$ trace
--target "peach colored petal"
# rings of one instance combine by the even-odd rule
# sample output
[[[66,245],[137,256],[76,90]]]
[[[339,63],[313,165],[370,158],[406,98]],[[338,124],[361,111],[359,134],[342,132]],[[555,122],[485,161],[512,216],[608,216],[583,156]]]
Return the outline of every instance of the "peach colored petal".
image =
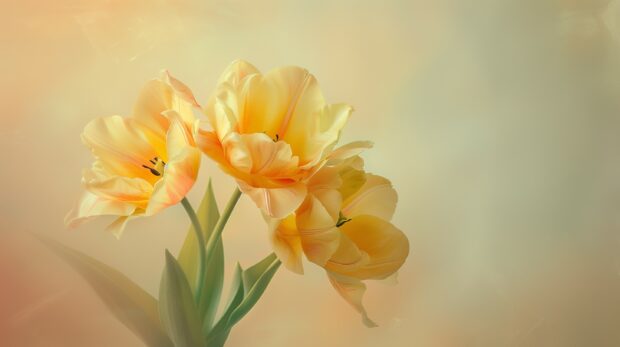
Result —
[[[321,266],[325,264],[339,247],[340,233],[336,225],[338,221],[338,208],[333,207],[340,206],[341,198],[339,193],[334,190],[325,190],[319,195],[310,194],[297,211],[296,222],[303,249],[306,256],[309,260]]]
[[[155,185],[146,210],[146,215],[151,215],[167,207],[175,204],[181,201],[189,191],[194,184],[196,179],[200,164],[200,151],[191,144],[192,140],[191,135],[187,133],[187,128],[179,120],[172,120],[167,136],[167,149],[169,156],[169,161],[165,166],[163,176]]]
[[[106,231],[107,231],[111,233],[119,240],[129,220],[136,217],[134,216],[129,216],[121,216],[114,220],[111,224],[106,227]]]
[[[273,188],[254,187],[249,185],[241,180],[237,180],[240,189],[243,193],[247,194],[254,203],[271,218],[282,219],[295,211],[303,201],[306,195],[307,190],[305,184],[298,182],[285,186]]]
[[[341,246],[326,265],[328,270],[342,275],[359,279],[385,279],[398,270],[403,264],[409,253],[409,242],[404,233],[390,223],[376,217],[367,215],[353,217],[354,218],[340,227],[343,234],[341,245],[348,244],[344,241],[347,237],[357,248]]]
[[[247,134],[238,134],[234,133],[229,135],[222,145],[224,149],[227,161],[233,168],[246,175],[238,176],[238,178],[245,178],[250,184],[254,183],[249,175],[258,178],[265,178],[260,181],[270,180],[277,180],[281,178],[291,178],[296,172],[298,162],[298,158],[292,155],[291,147],[283,141],[274,141],[265,134],[261,133]]]
[[[153,190],[152,184],[140,177],[134,178],[106,174],[99,166],[99,162],[95,162],[91,169],[85,169],[83,173],[83,184],[86,190],[102,198],[107,199],[130,203],[136,206],[145,206]]]
[[[274,251],[285,267],[294,272],[302,275],[304,271],[303,269],[302,256],[303,252],[301,244],[301,240],[295,224],[295,219],[294,215],[290,215],[286,218],[281,220],[267,217],[268,223],[268,230]]]
[[[162,72],[162,80],[164,81],[172,87],[176,95],[182,100],[194,107],[199,108],[200,106],[197,101],[190,88],[182,82],[171,75],[167,69]],[[180,105],[172,105],[174,110],[179,110],[184,106]],[[186,123],[191,123],[192,118]]]
[[[219,164],[224,166],[228,164],[227,163],[222,145],[218,138],[216,133],[214,132],[201,129],[197,129],[195,135],[195,139],[196,143],[200,150],[208,156]]]
[[[65,217],[65,224],[71,227],[76,227],[93,217],[112,215],[124,216],[131,215],[137,208],[131,204],[113,200],[105,199],[89,192],[84,192],[83,194],[75,206]]]
[[[328,277],[330,282],[340,295],[361,314],[363,323],[368,327],[377,327],[378,325],[369,318],[362,302],[366,290],[366,286],[364,283],[357,279],[339,275],[334,273],[328,272]]]
[[[343,204],[342,213],[349,218],[353,218],[359,215],[371,215],[386,220],[391,220],[395,210],[398,198],[396,193],[389,180],[383,177],[371,174],[366,174],[366,180],[363,186],[357,192],[346,199]]]

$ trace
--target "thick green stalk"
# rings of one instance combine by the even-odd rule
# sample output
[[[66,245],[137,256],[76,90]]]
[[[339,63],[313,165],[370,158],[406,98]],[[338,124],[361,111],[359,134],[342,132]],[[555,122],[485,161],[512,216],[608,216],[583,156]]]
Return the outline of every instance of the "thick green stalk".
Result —
[[[200,296],[203,288],[205,275],[207,260],[205,248],[205,241],[202,228],[200,224],[199,220],[194,210],[189,202],[187,198],[183,198],[181,202],[187,213],[191,221],[197,240],[197,245],[199,249],[199,256],[198,273],[196,279],[196,291],[194,294],[195,303],[199,303]]]
[[[235,188],[235,190],[221,214],[221,215],[210,236],[206,247],[206,251],[207,263],[211,258],[215,247],[217,243],[221,239],[221,235],[226,224],[229,218],[241,195],[239,188]]]

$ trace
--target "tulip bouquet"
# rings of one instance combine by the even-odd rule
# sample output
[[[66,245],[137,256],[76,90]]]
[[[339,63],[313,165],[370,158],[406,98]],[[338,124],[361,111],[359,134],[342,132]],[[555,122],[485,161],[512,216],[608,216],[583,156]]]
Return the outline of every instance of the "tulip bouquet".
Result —
[[[186,210],[191,224],[182,248],[176,257],[167,251],[158,299],[153,297],[118,271],[84,254],[56,243],[48,242],[51,248],[67,260],[93,287],[115,316],[149,346],[223,347],[233,327],[252,309],[281,265],[293,272],[303,274],[303,258],[325,269],[328,279],[341,296],[358,311],[367,326],[375,326],[362,304],[366,280],[382,280],[394,275],[408,256],[409,246],[406,236],[390,222],[396,206],[397,195],[389,180],[365,171],[360,153],[372,146],[371,142],[359,141],[337,147],[339,136],[352,111],[348,104],[326,104],[314,75],[299,67],[282,67],[263,74],[246,61],[234,61],[222,74],[212,95],[204,105],[200,105],[189,88],[166,72],[145,85],[130,117],[112,116],[92,120],[85,128],[82,139],[96,160],[83,174],[84,193],[66,219],[68,225],[75,226],[96,216],[116,216],[107,229],[119,238],[130,219],[149,216],[178,203]],[[237,202],[243,194],[251,199],[263,214],[266,230],[274,252],[246,269],[236,265],[229,295],[222,295],[224,275],[224,253],[222,234]],[[222,210],[218,209],[211,182],[197,211],[185,197],[197,179],[202,154],[215,161],[221,169],[235,179],[238,187]]]

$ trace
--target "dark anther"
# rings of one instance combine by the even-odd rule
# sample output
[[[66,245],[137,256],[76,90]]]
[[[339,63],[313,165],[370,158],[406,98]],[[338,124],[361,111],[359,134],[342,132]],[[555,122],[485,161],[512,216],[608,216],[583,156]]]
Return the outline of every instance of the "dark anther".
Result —
[[[160,172],[159,172],[153,168],[149,167],[145,165],[142,165],[142,167],[148,169],[152,174],[156,176],[160,176],[161,175]]]
[[[279,135],[277,134],[275,134],[275,139],[272,141],[276,142],[279,141]]]
[[[339,219],[336,225],[336,227],[339,227],[352,220],[353,219],[347,218],[340,212],[339,215]]]

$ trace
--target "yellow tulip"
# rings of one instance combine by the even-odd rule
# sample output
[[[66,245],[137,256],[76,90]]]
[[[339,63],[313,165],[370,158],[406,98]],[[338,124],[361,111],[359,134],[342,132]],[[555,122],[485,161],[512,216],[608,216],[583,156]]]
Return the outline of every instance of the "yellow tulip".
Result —
[[[119,216],[108,228],[117,238],[122,232],[128,220],[135,217],[151,215],[182,200],[195,182],[200,162],[200,152],[196,145],[192,134],[196,124],[192,109],[199,106],[187,87],[165,72],[162,78],[149,81],[140,94],[131,117],[111,116],[95,119],[86,126],[82,135],[82,141],[93,153],[95,160],[91,167],[84,170],[82,181],[86,191],[65,220],[67,225],[76,226],[92,217],[107,215]]]
[[[204,109],[212,129],[199,129],[197,136],[197,142],[202,151],[217,162],[225,171],[236,179],[242,192],[248,195],[265,214],[274,218],[283,218],[298,208],[307,194],[306,181],[326,162],[341,132],[353,109],[347,104],[326,104],[315,77],[301,67],[281,67],[262,74],[252,65],[243,61],[235,61],[225,71],[220,78],[215,92]]]
[[[346,160],[341,160],[338,164],[325,166],[316,173],[308,182],[308,195],[295,213],[281,220],[270,219],[269,226],[272,242],[276,253],[286,267],[298,273],[303,273],[302,253],[311,261],[325,268],[330,281],[340,295],[360,312],[366,326],[377,326],[369,318],[362,304],[362,298],[366,288],[363,280],[381,280],[393,275],[401,267],[410,252],[407,236],[390,222],[396,206],[397,195],[389,180],[382,177],[364,172],[362,160],[356,156]]]

